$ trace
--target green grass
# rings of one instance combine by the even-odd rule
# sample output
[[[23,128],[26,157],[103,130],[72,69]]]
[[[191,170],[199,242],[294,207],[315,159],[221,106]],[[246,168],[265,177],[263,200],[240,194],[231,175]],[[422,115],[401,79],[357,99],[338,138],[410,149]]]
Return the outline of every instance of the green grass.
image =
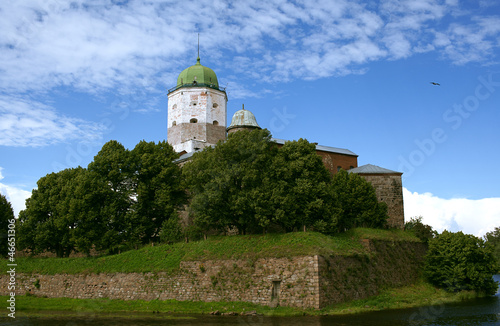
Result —
[[[114,316],[127,317],[142,316],[146,313],[152,314],[157,312],[165,314],[207,314],[213,311],[242,313],[252,311],[268,316],[332,315],[350,314],[389,309],[397,309],[457,302],[477,297],[477,293],[469,292],[450,293],[436,288],[429,284],[422,281],[416,284],[399,288],[385,290],[378,295],[369,298],[332,305],[319,310],[284,307],[273,308],[245,302],[200,302],[168,300],[164,301],[154,300],[150,301],[136,300],[86,299],[56,298],[45,298],[30,296],[16,296],[16,311],[29,315],[35,315],[43,311],[52,312],[72,311],[78,313],[94,313],[101,314],[114,313]],[[4,302],[8,297],[0,295],[0,299]],[[36,306],[36,311],[32,308]]]
[[[286,316],[303,315],[307,310],[310,314],[314,314],[314,310],[308,310],[285,307],[273,308],[245,302],[213,302],[185,301],[167,300],[163,301],[155,300],[150,301],[138,300],[94,299],[50,298],[46,298],[31,296],[17,296],[16,305],[16,311],[23,312],[34,313],[44,311],[66,311],[96,313],[154,313],[158,312],[162,313],[179,314],[208,314],[213,311],[228,312],[236,312],[240,314],[245,312],[256,311],[260,314],[279,316]],[[9,297],[0,296],[1,301]],[[36,310],[32,309],[36,306]]]
[[[360,228],[334,236],[329,236],[314,232],[299,232],[283,234],[252,235],[240,236],[212,236],[207,240],[169,245],[164,244],[153,246],[149,246],[115,255],[96,257],[66,258],[43,258],[21,257],[16,259],[18,273],[36,273],[52,275],[62,273],[72,274],[83,273],[148,272],[169,271],[177,270],[181,261],[206,260],[245,259],[254,260],[266,257],[289,257],[309,255],[350,255],[364,253],[365,249],[358,240],[362,238],[391,240],[420,241],[410,233],[399,230],[377,230]],[[8,261],[4,260],[0,265],[0,271],[5,272]]]
[[[422,241],[416,237],[413,232],[406,231],[398,229],[383,230],[383,229],[360,228],[356,228],[351,230],[346,233],[354,238],[361,239],[386,240],[418,242]]]
[[[342,314],[348,314],[391,309],[399,309],[432,305],[438,305],[448,303],[458,302],[478,297],[482,295],[472,291],[465,291],[453,293],[447,292],[445,290],[436,288],[427,282],[421,281],[419,283],[404,287],[388,289],[375,296],[364,299],[337,304],[326,307],[320,311],[324,314],[331,314],[335,315]]]

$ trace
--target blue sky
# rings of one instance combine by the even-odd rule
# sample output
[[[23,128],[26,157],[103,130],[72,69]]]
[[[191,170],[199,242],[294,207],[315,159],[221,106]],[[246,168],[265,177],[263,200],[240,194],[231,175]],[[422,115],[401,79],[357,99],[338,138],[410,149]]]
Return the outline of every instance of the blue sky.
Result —
[[[27,0],[0,2],[0,192],[9,198],[18,213],[39,178],[64,168],[87,165],[105,142],[114,138],[130,149],[141,140],[158,141],[166,139],[167,89],[174,86],[179,72],[197,61],[197,32],[200,36],[200,62],[216,71],[221,86],[228,86],[228,119],[243,105],[255,114],[260,125],[272,131],[274,137],[290,140],[301,138],[324,145],[350,149],[359,155],[358,164],[372,164],[403,172],[406,218],[422,215],[425,222],[440,230],[447,229],[480,235],[500,225],[500,174],[497,166],[500,159],[500,64],[500,5],[493,1],[330,1],[98,1]]]

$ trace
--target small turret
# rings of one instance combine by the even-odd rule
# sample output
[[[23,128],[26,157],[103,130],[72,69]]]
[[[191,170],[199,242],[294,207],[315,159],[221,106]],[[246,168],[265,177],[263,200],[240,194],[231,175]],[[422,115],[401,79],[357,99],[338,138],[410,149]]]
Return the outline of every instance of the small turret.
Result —
[[[233,115],[232,120],[230,125],[227,129],[228,134],[241,130],[261,129],[261,127],[259,126],[253,113],[249,111],[244,109],[244,104],[242,109],[238,111]]]

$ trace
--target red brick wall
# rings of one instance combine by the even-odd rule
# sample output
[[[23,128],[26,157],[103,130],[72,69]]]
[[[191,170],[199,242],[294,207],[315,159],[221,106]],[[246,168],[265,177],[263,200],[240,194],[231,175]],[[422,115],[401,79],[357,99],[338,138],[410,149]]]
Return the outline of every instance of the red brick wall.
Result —
[[[349,169],[357,167],[357,156],[348,155],[337,153],[329,152],[318,150],[316,152],[322,159],[324,165],[332,174],[336,174],[338,170],[338,166],[345,170],[349,170]],[[280,144],[276,144],[280,148],[284,145]]]
[[[349,170],[349,169],[357,167],[357,157],[355,156],[348,155],[337,153],[328,152],[317,150],[316,149],[316,153],[321,157],[324,164],[327,169],[333,174],[337,173],[339,167],[345,170]]]

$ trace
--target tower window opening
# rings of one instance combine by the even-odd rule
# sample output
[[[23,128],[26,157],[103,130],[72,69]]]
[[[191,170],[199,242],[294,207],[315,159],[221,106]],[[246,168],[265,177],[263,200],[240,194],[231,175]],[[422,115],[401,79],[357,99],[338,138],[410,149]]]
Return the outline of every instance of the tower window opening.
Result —
[[[217,108],[218,106],[218,104],[217,103],[213,103],[213,108]]]
[[[172,124],[172,126],[176,126],[176,121],[173,121]]]
[[[197,123],[198,122],[196,118],[192,118],[191,120],[190,118],[190,123]]]
[[[213,123],[213,125],[219,125],[218,121],[216,120],[214,120]]]

